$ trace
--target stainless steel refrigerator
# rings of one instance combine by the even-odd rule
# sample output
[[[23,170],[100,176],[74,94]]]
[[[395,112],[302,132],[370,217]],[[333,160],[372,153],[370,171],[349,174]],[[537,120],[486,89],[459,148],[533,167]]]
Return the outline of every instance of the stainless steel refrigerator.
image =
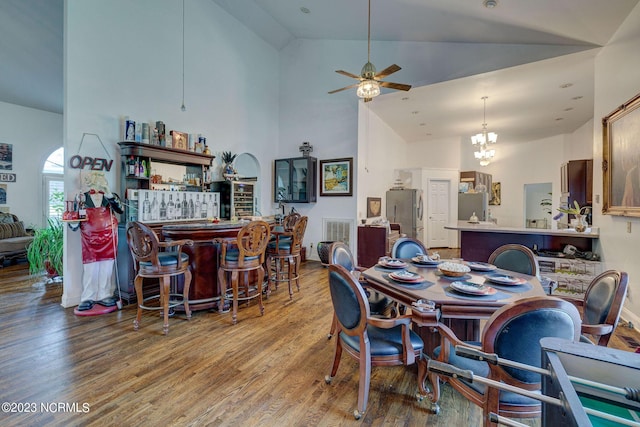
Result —
[[[392,223],[399,223],[401,228],[401,233],[405,234],[410,237],[423,241],[423,209],[422,190],[414,189],[403,189],[399,190],[390,190],[386,192],[386,217]]]
[[[474,211],[479,221],[486,221],[488,209],[488,194],[483,192],[479,193],[458,193],[458,220],[464,220],[468,221],[474,213]]]

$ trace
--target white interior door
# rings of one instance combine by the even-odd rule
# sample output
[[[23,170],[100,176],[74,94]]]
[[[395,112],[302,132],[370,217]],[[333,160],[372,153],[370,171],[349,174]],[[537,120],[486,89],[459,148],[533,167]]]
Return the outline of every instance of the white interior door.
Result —
[[[449,222],[449,207],[450,189],[451,185],[449,180],[429,179],[427,213],[427,247],[431,248],[438,247],[449,247],[448,234],[444,227]]]

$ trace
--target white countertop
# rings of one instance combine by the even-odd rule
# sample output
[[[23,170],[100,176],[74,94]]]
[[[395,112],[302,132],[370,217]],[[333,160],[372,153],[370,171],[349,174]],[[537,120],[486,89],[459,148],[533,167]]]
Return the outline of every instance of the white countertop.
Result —
[[[560,230],[516,227],[502,227],[490,222],[485,222],[483,221],[476,224],[461,220],[454,224],[447,225],[443,228],[451,230],[492,233],[536,234],[541,235],[564,236],[590,238],[599,239],[599,232],[598,228],[589,228],[587,232],[577,232],[573,229],[564,229]]]

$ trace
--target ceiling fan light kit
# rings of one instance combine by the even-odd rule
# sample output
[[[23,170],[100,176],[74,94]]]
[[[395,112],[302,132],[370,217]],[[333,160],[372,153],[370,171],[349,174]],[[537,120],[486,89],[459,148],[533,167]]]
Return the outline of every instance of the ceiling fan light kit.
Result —
[[[356,93],[359,98],[363,98],[364,102],[368,102],[381,93],[380,87],[384,87],[399,90],[407,91],[412,87],[409,85],[382,81],[381,79],[402,69],[398,65],[394,64],[376,74],[376,67],[370,62],[371,26],[371,0],[369,0],[368,17],[368,53],[367,62],[363,67],[359,76],[343,70],[336,70],[337,73],[359,80],[361,82],[328,92],[330,94],[357,87]]]

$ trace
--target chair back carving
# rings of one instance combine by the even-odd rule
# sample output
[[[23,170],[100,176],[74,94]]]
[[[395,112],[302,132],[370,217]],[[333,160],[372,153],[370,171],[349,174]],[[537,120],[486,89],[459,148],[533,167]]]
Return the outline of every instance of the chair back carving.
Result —
[[[293,212],[289,214],[283,219],[283,227],[285,231],[292,231],[294,227],[301,218],[302,217],[299,213],[295,212]]]
[[[495,265],[499,268],[534,276],[538,276],[539,270],[535,255],[530,249],[525,246],[518,244],[509,244],[498,247],[489,257],[488,262]]]
[[[418,254],[427,254],[427,251],[423,243],[416,239],[410,238],[399,238],[394,244],[392,248],[391,255],[394,258],[398,258],[409,259],[416,256]]]
[[[227,252],[237,248],[238,252],[237,266],[241,268],[249,264],[256,264],[256,259],[260,265],[264,262],[265,252],[271,233],[269,224],[264,221],[252,221],[240,229],[236,239],[222,239],[222,251],[221,255],[222,263],[225,264],[227,260]]]
[[[126,231],[128,245],[134,261],[136,272],[139,268],[140,262],[147,263],[151,263],[151,269],[158,269],[160,264],[158,259],[159,247],[159,241],[156,234],[151,228],[144,224],[139,222],[134,221],[128,223]]]
[[[583,312],[582,317],[585,328],[589,325],[610,325],[611,331],[595,337],[598,345],[607,346],[610,338],[618,323],[620,315],[627,292],[628,282],[628,277],[627,273],[613,270],[609,270],[604,272],[592,280],[585,294],[583,305]]]
[[[304,237],[306,230],[308,220],[308,216],[303,216],[298,219],[292,231],[293,237],[291,248],[291,254],[300,254],[302,246]]]

